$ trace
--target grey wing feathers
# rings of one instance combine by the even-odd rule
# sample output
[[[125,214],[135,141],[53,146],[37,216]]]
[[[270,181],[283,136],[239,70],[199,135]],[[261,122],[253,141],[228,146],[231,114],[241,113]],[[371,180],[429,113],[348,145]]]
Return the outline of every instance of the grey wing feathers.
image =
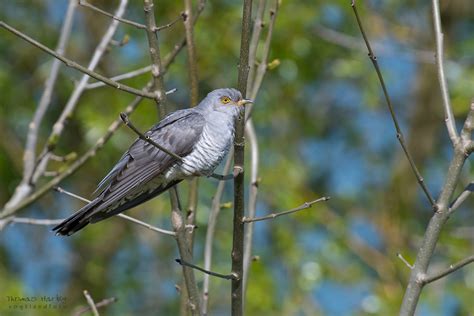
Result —
[[[150,193],[150,198],[147,192],[139,192],[142,186],[157,176],[163,173],[178,160],[145,141],[137,139],[110,172],[100,183],[97,189],[99,195],[90,203],[59,225],[54,228],[60,234],[70,234],[80,229],[89,223],[104,219],[139,204],[160,193],[169,187],[170,183],[163,183],[162,188]],[[191,152],[201,136],[205,121],[204,117],[199,113],[190,109],[173,112],[146,133],[154,141],[182,157],[186,156]],[[177,183],[180,179],[176,179],[173,184]]]

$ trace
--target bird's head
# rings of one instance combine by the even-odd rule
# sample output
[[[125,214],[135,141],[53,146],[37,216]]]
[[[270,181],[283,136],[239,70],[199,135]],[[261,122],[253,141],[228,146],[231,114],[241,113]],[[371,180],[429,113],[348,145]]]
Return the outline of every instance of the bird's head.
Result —
[[[239,91],[235,89],[229,88],[224,88],[220,89],[217,89],[209,93],[205,99],[201,102],[200,106],[205,107],[217,111],[231,114],[235,114],[239,112],[246,104],[253,103],[253,100],[244,99]]]

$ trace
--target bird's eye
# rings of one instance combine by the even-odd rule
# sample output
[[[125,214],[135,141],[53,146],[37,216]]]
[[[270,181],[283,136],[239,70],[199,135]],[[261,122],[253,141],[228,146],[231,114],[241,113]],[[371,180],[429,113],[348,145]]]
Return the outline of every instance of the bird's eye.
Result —
[[[231,100],[229,97],[225,96],[224,96],[220,98],[221,103],[226,104],[228,104]]]

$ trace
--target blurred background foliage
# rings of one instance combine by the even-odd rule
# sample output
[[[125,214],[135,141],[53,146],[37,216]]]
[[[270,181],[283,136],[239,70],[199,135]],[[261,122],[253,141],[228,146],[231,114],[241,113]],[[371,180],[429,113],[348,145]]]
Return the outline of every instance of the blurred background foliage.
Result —
[[[403,156],[374,71],[367,55],[348,1],[305,1],[283,1],[277,20],[269,61],[279,59],[280,66],[268,72],[253,111],[261,155],[258,215],[290,208],[324,195],[333,197],[329,202],[297,214],[255,224],[254,254],[260,258],[251,265],[246,307],[247,315],[395,315],[398,311],[409,274],[408,268],[395,255],[399,251],[412,263],[432,211]],[[67,297],[66,313],[86,304],[81,291],[87,289],[96,301],[113,296],[119,300],[102,311],[106,315],[178,314],[180,297],[174,286],[181,282],[181,268],[173,260],[178,256],[174,240],[115,218],[91,226],[70,238],[55,237],[46,226],[10,225],[0,232],[0,314],[8,315],[6,295],[30,296],[59,295]],[[438,195],[452,152],[444,123],[433,53],[434,44],[430,4],[426,1],[370,1],[359,2],[360,11],[371,39],[410,148],[432,194]],[[21,179],[22,152],[28,127],[53,58],[1,29],[0,44],[0,205],[6,202]],[[201,97],[214,88],[236,85],[241,19],[241,3],[229,1],[208,1],[195,29]],[[442,17],[445,39],[447,76],[458,128],[466,115],[474,89],[474,3],[470,0],[442,1]],[[92,146],[134,96],[105,87],[85,92],[57,148],[57,154],[82,153]],[[0,18],[50,47],[55,47],[67,4],[65,0],[1,1]],[[417,315],[473,315],[474,266],[467,267],[424,288]],[[447,222],[430,269],[440,269],[474,252],[473,202],[469,200]],[[122,127],[98,155],[60,185],[87,198],[135,137]],[[144,32],[123,24],[114,38],[130,37],[127,46],[110,48],[97,70],[109,77],[150,64]],[[65,56],[85,65],[110,19],[79,7]],[[80,202],[52,191],[19,214],[37,218],[62,218],[81,206]],[[51,106],[39,133],[42,146],[81,73],[62,67]],[[166,89],[178,88],[169,98],[170,110],[190,106],[185,50],[176,59],[165,78]],[[218,222],[214,247],[213,271],[230,271],[232,208],[224,208]],[[211,200],[218,183],[212,179],[200,180],[195,262],[202,266],[204,241]],[[168,198],[164,195],[129,212],[134,216],[161,227],[170,227]],[[229,282],[212,278],[210,293],[211,315],[229,315],[230,289]],[[176,18],[185,6],[179,1],[155,1],[157,24],[164,24]],[[155,104],[145,100],[131,117],[143,131],[158,121]],[[184,36],[184,26],[180,23],[159,33],[163,56]],[[142,2],[130,1],[126,18],[143,22]],[[141,87],[151,78],[148,74],[125,81],[131,86]],[[471,181],[471,165],[467,163],[458,191]],[[118,1],[90,1],[113,13]],[[27,311],[20,314],[64,315],[65,310]],[[228,183],[223,202],[232,201],[232,184]],[[187,183],[180,186],[181,196],[186,198]],[[202,275],[197,271],[197,280],[202,283]]]

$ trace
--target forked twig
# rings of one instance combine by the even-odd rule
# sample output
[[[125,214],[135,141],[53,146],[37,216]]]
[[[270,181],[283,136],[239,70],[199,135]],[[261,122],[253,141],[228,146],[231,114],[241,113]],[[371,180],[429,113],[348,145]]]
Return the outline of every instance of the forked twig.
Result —
[[[266,220],[273,219],[277,217],[290,214],[307,209],[312,207],[312,205],[318,202],[326,201],[330,200],[330,197],[323,197],[312,201],[303,203],[302,205],[295,208],[289,210],[276,213],[274,213],[264,216],[260,217],[248,218],[244,217],[242,220],[243,223],[248,223]]]
[[[198,270],[206,274],[220,278],[228,280],[232,280],[236,278],[236,276],[232,274],[223,274],[204,269],[198,266],[191,263],[189,263],[181,259],[175,259],[175,261],[181,265],[190,267],[194,269]]]

